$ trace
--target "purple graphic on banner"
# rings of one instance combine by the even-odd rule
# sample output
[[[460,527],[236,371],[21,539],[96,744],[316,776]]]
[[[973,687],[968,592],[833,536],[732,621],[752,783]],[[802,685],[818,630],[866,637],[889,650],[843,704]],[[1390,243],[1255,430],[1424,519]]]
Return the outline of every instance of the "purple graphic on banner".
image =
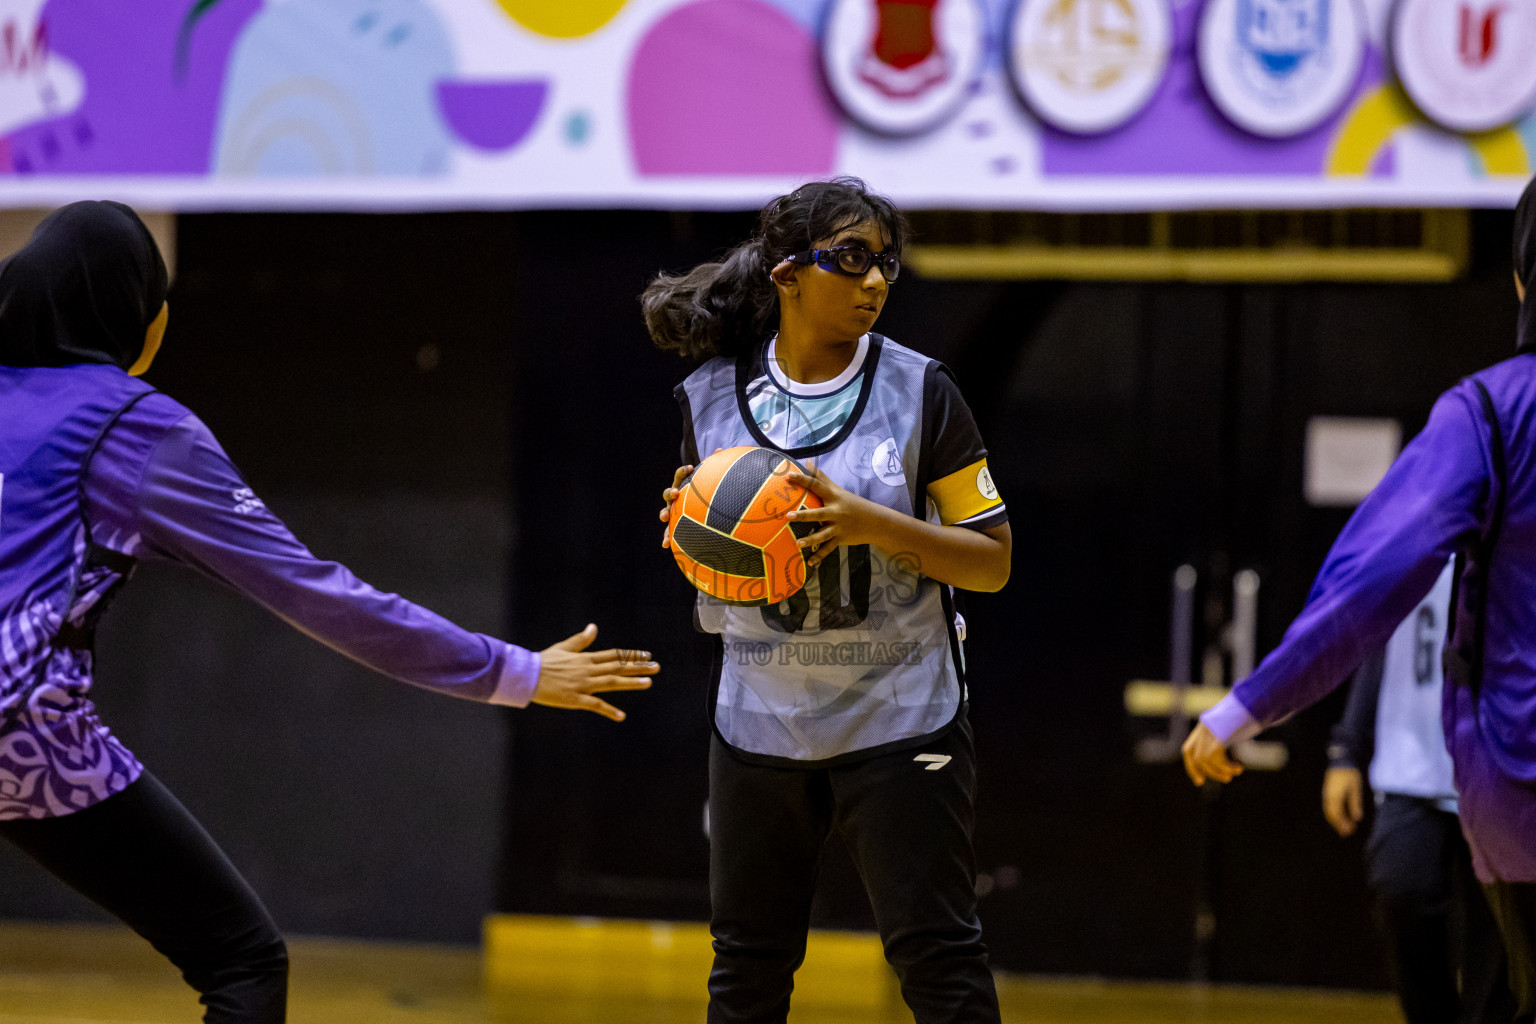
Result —
[[[1388,142],[1376,155],[1367,173],[1369,177],[1390,178],[1396,173],[1396,145]]]
[[[505,151],[522,142],[538,120],[548,94],[548,83],[541,81],[513,82],[445,81],[437,84],[437,102],[444,119],[457,137],[468,144],[484,151]]]
[[[177,44],[189,4],[182,0],[139,0],[103,3],[98,0],[51,0],[42,11],[51,50],[79,67],[87,82],[81,108],[68,115],[16,129],[0,145],[9,158],[0,160],[0,171],[22,174],[69,174],[114,173],[205,174],[210,167],[213,132],[230,49],[247,21],[259,10],[262,0],[224,0],[207,11],[192,31],[185,61],[178,66]]]
[[[1209,100],[1199,79],[1196,50],[1198,3],[1174,9],[1174,45],[1165,79],[1143,113],[1123,129],[1096,137],[1073,136],[1042,126],[1042,169],[1047,176],[1094,175],[1134,176],[1169,175],[1207,175],[1322,176],[1336,130],[1362,94],[1380,85],[1386,77],[1385,61],[1378,48],[1367,46],[1360,78],[1339,112],[1308,133],[1289,138],[1268,140],[1248,133],[1228,122]],[[1393,161],[1388,157],[1373,164],[1372,175],[1391,174]]]
[[[658,21],[640,43],[629,71],[627,105],[630,138],[636,166],[641,174],[816,175],[829,173],[834,168],[840,116],[823,87],[815,38],[783,12],[759,0],[701,0],[678,9]]]

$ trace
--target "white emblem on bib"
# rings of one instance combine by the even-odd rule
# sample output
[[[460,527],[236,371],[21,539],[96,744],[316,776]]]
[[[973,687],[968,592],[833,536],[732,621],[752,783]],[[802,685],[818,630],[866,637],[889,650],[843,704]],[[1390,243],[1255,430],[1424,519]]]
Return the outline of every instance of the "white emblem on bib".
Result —
[[[871,458],[871,465],[877,477],[884,483],[891,486],[901,486],[906,482],[902,464],[901,455],[894,438],[888,438],[876,447]]]

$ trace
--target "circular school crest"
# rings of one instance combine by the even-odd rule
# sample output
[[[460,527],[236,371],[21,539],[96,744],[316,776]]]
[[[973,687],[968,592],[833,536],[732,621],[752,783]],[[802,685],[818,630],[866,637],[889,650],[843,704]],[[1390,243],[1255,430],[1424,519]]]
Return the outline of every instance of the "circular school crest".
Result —
[[[1162,81],[1170,54],[1172,30],[1167,0],[1020,0],[1011,20],[1007,52],[1010,75],[1023,100],[1042,121],[1061,130],[1079,134],[1098,134],[1114,130],[1129,121],[1149,102]]]
[[[1399,0],[1389,27],[1389,50],[1397,77],[1413,103],[1432,121],[1449,130],[1470,133],[1494,130],[1517,120],[1536,106],[1536,0]]]
[[[1360,74],[1366,43],[1365,21],[1354,0],[1209,0],[1200,18],[1197,56],[1202,80],[1213,102],[1230,121],[1255,135],[1287,138],[1313,129],[1337,112],[1354,88]]]
[[[977,0],[833,0],[825,18],[821,52],[826,77],[833,94],[849,116],[876,131],[898,135],[913,134],[931,128],[953,114],[963,102],[982,67],[986,46],[985,20]]]

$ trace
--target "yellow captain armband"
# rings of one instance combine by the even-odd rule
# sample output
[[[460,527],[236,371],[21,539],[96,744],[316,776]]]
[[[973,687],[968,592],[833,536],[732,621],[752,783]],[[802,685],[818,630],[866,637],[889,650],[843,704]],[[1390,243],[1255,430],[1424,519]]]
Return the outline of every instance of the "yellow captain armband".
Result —
[[[1002,508],[1004,504],[983,458],[973,464],[933,482],[928,486],[928,496],[937,508],[942,525],[963,525],[969,521],[979,519]]]

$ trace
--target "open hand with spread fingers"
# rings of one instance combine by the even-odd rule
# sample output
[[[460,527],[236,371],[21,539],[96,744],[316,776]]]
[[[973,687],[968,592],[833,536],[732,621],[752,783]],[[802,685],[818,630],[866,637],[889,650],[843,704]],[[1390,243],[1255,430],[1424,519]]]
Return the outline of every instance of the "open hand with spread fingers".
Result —
[[[813,568],[840,546],[877,543],[882,528],[896,512],[842,488],[816,467],[811,467],[809,472],[792,472],[787,475],[789,480],[815,494],[823,503],[820,508],[803,508],[787,513],[786,518],[793,522],[813,522],[821,524],[817,530],[799,540],[799,547],[807,553],[806,565]]]
[[[596,693],[648,689],[652,684],[650,677],[659,672],[659,664],[652,660],[649,651],[618,649],[590,652],[586,650],[597,637],[597,626],[589,623],[582,631],[541,651],[541,669],[531,702],[552,707],[590,710],[615,721],[624,721],[626,713],[598,697]]]

